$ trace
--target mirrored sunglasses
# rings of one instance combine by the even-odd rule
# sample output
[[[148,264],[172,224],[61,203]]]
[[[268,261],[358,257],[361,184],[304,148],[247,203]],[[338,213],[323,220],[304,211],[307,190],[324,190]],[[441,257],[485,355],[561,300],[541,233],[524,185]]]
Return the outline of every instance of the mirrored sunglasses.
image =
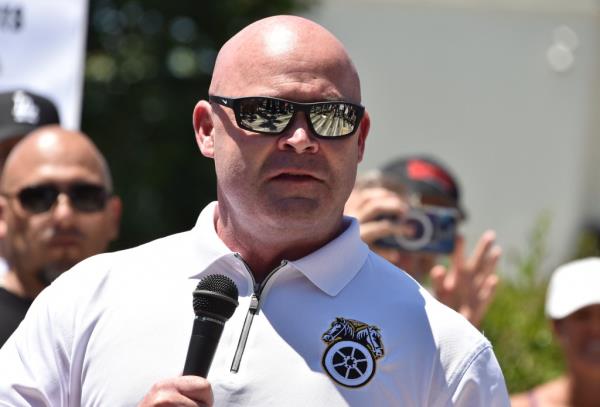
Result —
[[[22,206],[26,211],[37,214],[45,212],[51,209],[55,204],[60,193],[64,193],[68,196],[71,206],[76,210],[82,212],[95,212],[103,210],[106,206],[109,195],[105,187],[96,184],[81,182],[70,184],[64,188],[53,184],[43,184],[25,187],[18,192],[16,196]]]
[[[330,139],[348,136],[352,135],[357,129],[364,113],[364,106],[342,101],[333,101],[306,103],[294,102],[282,99],[266,97],[254,97],[232,98],[210,95],[208,101],[233,109],[238,127],[257,133],[276,135],[285,131],[293,120],[297,112],[304,112],[308,120],[308,124],[311,130],[317,137]]]

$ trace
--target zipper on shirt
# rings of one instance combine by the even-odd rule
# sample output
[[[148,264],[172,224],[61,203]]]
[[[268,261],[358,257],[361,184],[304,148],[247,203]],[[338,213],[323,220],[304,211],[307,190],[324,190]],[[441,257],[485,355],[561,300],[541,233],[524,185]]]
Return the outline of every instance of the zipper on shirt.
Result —
[[[247,341],[249,333],[254,317],[259,311],[260,307],[261,295],[267,283],[273,275],[287,264],[287,260],[283,260],[280,265],[271,271],[262,282],[261,284],[257,284],[249,267],[240,255],[236,253],[235,255],[245,266],[252,280],[254,292],[251,297],[250,304],[243,326],[230,370],[233,374],[238,372]]]

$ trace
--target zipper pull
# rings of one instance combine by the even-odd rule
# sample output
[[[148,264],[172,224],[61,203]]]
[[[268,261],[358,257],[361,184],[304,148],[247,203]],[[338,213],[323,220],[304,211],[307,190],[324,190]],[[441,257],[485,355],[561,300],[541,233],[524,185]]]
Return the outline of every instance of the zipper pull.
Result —
[[[251,296],[249,308],[246,316],[232,363],[230,370],[233,373],[237,373],[240,367],[241,361],[245,348],[254,316],[259,312],[260,304],[260,298],[268,280],[279,270],[285,266],[288,262],[287,260],[282,260],[281,264],[269,273],[261,284],[254,283],[254,292]],[[243,263],[246,267],[252,279],[254,280],[252,273],[247,265],[243,260],[239,254],[235,254]]]
[[[259,300],[255,293],[253,293],[251,297],[251,299],[249,308],[249,312],[251,312],[255,315],[258,311],[259,305]]]
[[[251,297],[250,304],[243,326],[242,330],[233,360],[230,370],[231,372],[236,373],[239,371],[239,368],[246,344],[254,316],[258,312],[259,306],[259,300],[256,294],[254,292]]]

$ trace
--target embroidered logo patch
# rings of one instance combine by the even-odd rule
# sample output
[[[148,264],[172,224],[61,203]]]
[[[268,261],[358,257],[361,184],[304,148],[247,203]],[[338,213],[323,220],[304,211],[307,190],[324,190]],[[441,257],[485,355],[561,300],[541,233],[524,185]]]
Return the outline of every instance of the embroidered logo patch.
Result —
[[[359,387],[368,383],[376,372],[376,360],[384,356],[384,349],[379,327],[369,325],[359,321],[338,317],[331,325],[329,329],[323,334],[322,339],[328,345],[323,355],[322,364],[325,370],[333,380],[342,385],[349,387]]]

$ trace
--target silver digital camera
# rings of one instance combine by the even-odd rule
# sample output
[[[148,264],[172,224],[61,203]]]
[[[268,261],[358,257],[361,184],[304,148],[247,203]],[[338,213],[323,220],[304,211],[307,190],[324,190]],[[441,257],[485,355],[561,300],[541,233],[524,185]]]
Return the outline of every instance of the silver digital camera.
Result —
[[[407,251],[439,253],[447,254],[452,252],[454,248],[457,226],[460,214],[457,209],[437,206],[423,206],[413,208],[402,218],[393,220],[405,226],[403,233],[386,237],[378,240],[374,244],[384,247]]]

